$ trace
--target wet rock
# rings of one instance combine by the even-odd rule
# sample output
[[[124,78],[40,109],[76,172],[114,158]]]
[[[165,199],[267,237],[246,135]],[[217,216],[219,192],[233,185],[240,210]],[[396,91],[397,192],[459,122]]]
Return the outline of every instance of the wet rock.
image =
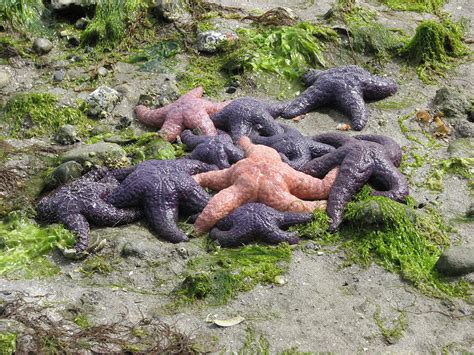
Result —
[[[156,0],[156,10],[159,16],[165,20],[171,22],[177,22],[181,23],[189,21],[192,17],[189,11],[188,5],[186,0]]]
[[[474,245],[461,245],[459,246],[454,246],[443,252],[436,264],[436,269],[443,274],[449,276],[458,276],[467,274],[474,271]]]
[[[468,138],[470,137],[466,138],[460,138],[456,139],[451,142],[450,143],[447,150],[451,157],[467,157],[474,158],[474,138]]]
[[[86,7],[89,6],[93,5],[98,1],[94,0],[51,0],[50,5],[52,9],[57,10],[62,10],[69,7],[74,6]]]
[[[101,86],[89,95],[85,100],[89,107],[89,112],[88,112],[91,117],[97,118],[101,116],[103,111],[106,113],[110,113],[114,109],[115,105],[119,102],[121,97],[119,93],[115,90],[109,87],[105,86]]]
[[[69,151],[62,155],[61,160],[62,162],[71,161],[76,161],[85,167],[89,167],[97,165],[99,166],[118,167],[124,166],[129,163],[126,157],[126,153],[120,145],[113,143],[100,142],[95,144],[80,146]]]
[[[58,70],[53,73],[53,81],[58,82],[60,82],[64,80],[66,72],[62,70]]]
[[[121,248],[120,255],[125,258],[132,257],[144,259],[153,255],[159,255],[158,245],[153,245],[147,241],[137,240],[139,241],[127,242]]]
[[[231,31],[221,31],[209,30],[211,31],[198,32],[197,37],[197,48],[199,52],[210,53],[214,53],[227,50],[231,48],[237,43],[238,37],[236,33]]]
[[[116,127],[118,129],[122,129],[126,128],[130,126],[133,120],[129,117],[127,116],[123,116],[121,117],[120,117],[119,121]]]
[[[230,94],[234,94],[237,90],[237,88],[233,86],[228,87],[226,89],[226,93]]]
[[[456,88],[451,88],[445,87],[436,91],[436,94],[433,100],[432,104],[434,108],[438,111],[442,111],[445,117],[449,118],[454,117],[465,117],[466,113],[470,106],[469,102],[464,94],[460,90]]]
[[[53,170],[47,180],[47,186],[51,189],[80,177],[82,174],[84,169],[83,169],[82,165],[75,161],[67,161],[59,166]]]
[[[62,145],[68,145],[73,144],[80,141],[78,138],[76,129],[74,126],[66,124],[59,128],[54,138],[56,142]]]
[[[455,133],[457,137],[467,138],[472,137],[474,137],[474,123],[470,122],[467,120],[463,118],[458,118],[453,121],[452,120],[452,124],[455,128]]]
[[[33,42],[33,46],[32,47],[35,52],[40,55],[46,54],[50,52],[51,51],[53,47],[53,43],[47,39],[43,38],[38,38]]]
[[[97,74],[100,76],[104,77],[108,75],[109,71],[104,67],[100,67],[99,69],[98,67]]]
[[[155,88],[149,93],[140,95],[138,104],[141,104],[150,107],[161,107],[169,104],[175,101],[179,98],[179,91],[175,81],[173,80],[165,80],[162,84]]]
[[[74,27],[79,30],[83,30],[87,27],[88,23],[88,20],[85,18],[79,18],[75,23]]]
[[[5,87],[9,85],[11,81],[11,77],[9,73],[6,71],[0,70],[0,89]]]

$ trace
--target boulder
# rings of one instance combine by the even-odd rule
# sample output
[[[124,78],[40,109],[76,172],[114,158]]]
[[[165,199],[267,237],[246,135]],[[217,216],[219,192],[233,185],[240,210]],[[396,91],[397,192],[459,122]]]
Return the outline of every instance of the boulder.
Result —
[[[102,142],[88,145],[82,145],[67,152],[62,155],[61,160],[62,162],[71,161],[75,161],[79,163],[83,166],[89,167],[94,165],[111,167],[112,168],[121,167],[129,164],[126,155],[126,153],[120,145],[113,143]]]
[[[82,165],[77,162],[73,161],[68,161],[58,166],[58,167],[53,170],[47,180],[47,186],[51,189],[80,177],[82,174],[84,169],[83,169]]]
[[[181,23],[189,21],[192,17],[189,11],[189,8],[186,0],[156,0],[156,9],[160,17],[167,21],[172,22],[181,22]]]
[[[32,47],[35,53],[41,55],[49,53],[52,49],[53,47],[53,43],[47,39],[45,38],[37,38],[33,43]]]
[[[436,264],[436,269],[441,273],[448,276],[459,276],[474,272],[474,245],[461,245],[459,246],[454,246],[444,251],[438,260]]]
[[[61,126],[57,132],[56,131],[55,140],[56,142],[62,145],[68,145],[73,144],[80,141],[77,135],[77,132],[75,127],[71,125],[67,124],[62,126]]]
[[[231,48],[237,43],[238,37],[236,33],[232,31],[224,31],[208,30],[210,31],[198,32],[197,37],[197,48],[199,52],[210,53],[215,53],[220,51],[224,51]]]
[[[470,107],[470,104],[466,96],[457,88],[452,88],[444,87],[438,90],[437,90],[434,98],[432,104],[434,109],[438,111],[442,111],[445,117],[450,118],[456,117],[460,117],[465,118],[468,111]]]
[[[99,86],[96,90],[89,94],[85,101],[89,106],[88,114],[92,117],[97,118],[111,112],[114,108],[116,104],[120,101],[121,97],[118,91],[106,86]]]

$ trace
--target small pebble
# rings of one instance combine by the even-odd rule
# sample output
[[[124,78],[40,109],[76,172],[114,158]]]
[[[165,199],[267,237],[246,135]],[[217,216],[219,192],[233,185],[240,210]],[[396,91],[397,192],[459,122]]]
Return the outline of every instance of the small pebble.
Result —
[[[81,18],[77,20],[74,26],[75,28],[79,30],[83,30],[87,27],[88,23],[88,22],[85,18]]]
[[[60,82],[64,80],[65,76],[65,72],[62,70],[58,70],[53,73],[53,81],[58,82]]]
[[[46,54],[47,53],[51,51],[53,47],[53,43],[47,39],[43,38],[38,38],[33,42],[33,46],[32,47],[35,52],[40,55]]]
[[[226,93],[231,94],[235,93],[237,89],[236,87],[231,86],[226,89]]]
[[[97,72],[98,75],[104,77],[108,75],[109,71],[104,67],[100,67]]]

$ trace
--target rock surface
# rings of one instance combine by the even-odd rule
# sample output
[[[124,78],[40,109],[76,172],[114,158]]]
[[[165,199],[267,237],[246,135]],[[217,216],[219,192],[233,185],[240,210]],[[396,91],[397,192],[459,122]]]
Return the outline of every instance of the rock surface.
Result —
[[[38,38],[33,42],[33,46],[32,47],[35,52],[40,55],[46,54],[50,52],[51,51],[53,47],[53,43],[47,39],[43,38]]]
[[[60,157],[63,162],[70,161],[75,161],[84,166],[91,166],[95,165],[113,167],[120,167],[127,163],[126,153],[119,144],[102,142],[88,145],[82,145],[67,152]]]
[[[120,101],[121,97],[118,91],[106,86],[99,86],[96,90],[89,94],[85,101],[89,106],[89,110],[88,112],[91,117],[98,118],[103,118],[104,115],[111,112],[114,108],[116,104]]]
[[[197,37],[197,47],[198,51],[206,53],[215,53],[220,51],[224,51],[228,49],[237,44],[238,38],[236,33],[232,31],[221,31],[209,30],[211,31],[198,32]]]
[[[97,0],[51,0],[51,7],[55,10],[62,10],[71,6],[76,6],[85,7],[90,6],[96,4]]]
[[[474,246],[470,245],[462,245],[458,246],[454,246],[443,252],[438,261],[436,265],[437,270],[442,273],[448,276],[457,276],[464,275],[469,273],[474,272]]]

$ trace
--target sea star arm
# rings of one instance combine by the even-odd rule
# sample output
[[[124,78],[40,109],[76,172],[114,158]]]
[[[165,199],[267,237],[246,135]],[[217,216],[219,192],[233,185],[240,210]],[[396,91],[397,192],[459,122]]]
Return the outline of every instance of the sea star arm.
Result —
[[[281,115],[284,118],[291,118],[299,116],[305,114],[318,107],[326,105],[328,102],[328,97],[326,93],[315,86],[310,86],[301,94],[292,101],[284,110]]]
[[[347,154],[348,148],[344,147],[340,147],[340,148],[312,160],[301,167],[300,171],[311,176],[320,178],[326,175],[329,171],[338,166]]]
[[[395,94],[397,91],[397,85],[394,79],[388,78],[381,78],[370,74],[370,77],[363,81],[362,86],[362,90],[365,98],[369,100],[379,100]]]
[[[162,126],[169,111],[172,106],[168,105],[163,107],[152,110],[143,105],[139,105],[134,109],[137,120],[145,124],[155,127],[160,127]]]
[[[194,148],[208,139],[207,136],[195,135],[191,130],[187,129],[182,132],[180,138],[181,136],[181,141],[185,144],[187,149],[189,150],[193,150]]]
[[[203,97],[204,91],[203,87],[199,86],[201,87],[197,87],[191,90],[182,96],[181,96],[179,100],[184,99],[186,99],[182,101],[184,101],[191,98],[195,98],[195,99]]]
[[[362,130],[366,124],[368,120],[368,114],[367,109],[365,103],[361,94],[358,90],[347,90],[349,91],[339,92],[339,95],[335,97],[335,99],[340,110],[349,117],[351,124],[351,129],[358,131]]]
[[[121,182],[129,175],[136,170],[136,166],[132,166],[132,167],[123,168],[119,169],[115,169],[110,171],[110,175],[114,178],[120,182]]]
[[[59,217],[59,222],[64,224],[65,228],[73,232],[76,236],[76,241],[75,248],[77,252],[83,252],[87,249],[89,240],[89,232],[90,234],[89,224],[86,218],[81,214],[65,214]]]
[[[225,150],[227,154],[229,162],[233,164],[234,163],[243,159],[244,159],[245,156],[242,150],[239,148],[233,145],[229,145],[225,147]]]
[[[146,187],[145,186],[136,184],[133,178],[133,175],[130,175],[131,178],[124,180],[115,191],[105,198],[105,201],[117,207],[126,207],[137,206],[143,198]]]
[[[310,138],[314,141],[318,143],[321,143],[332,146],[332,147],[337,148],[353,140],[353,137],[350,136],[345,134],[339,133],[325,133],[317,135],[316,135]]]
[[[402,150],[398,143],[390,137],[379,135],[358,135],[353,137],[359,140],[361,140],[374,142],[382,145],[386,153],[392,162],[395,166],[399,167],[402,157]]]
[[[298,197],[302,199],[327,199],[330,191],[332,187],[337,176],[338,169],[336,168],[332,170],[322,179],[315,178],[309,175],[293,170],[289,173],[287,178],[290,182],[288,184],[291,193]]]
[[[96,169],[89,172],[83,175],[81,178],[82,181],[97,182],[104,178],[109,172],[110,171],[106,168],[102,167],[103,168]]]
[[[326,144],[314,141],[310,139],[308,139],[308,148],[310,152],[312,158],[319,157],[324,155],[335,150],[333,146]]]
[[[161,127],[159,133],[163,134],[166,140],[170,142],[174,142],[183,129],[183,118],[181,112],[177,111],[173,111],[167,115],[166,119]]]
[[[311,222],[312,218],[312,214],[310,213],[303,213],[287,212],[283,212],[282,214],[282,218],[280,218],[279,226],[282,228],[286,228],[294,225]]]
[[[94,224],[101,226],[113,226],[131,223],[136,221],[140,219],[143,215],[140,209],[134,208],[129,208],[121,209],[114,206],[101,200],[97,200],[93,202],[95,203],[88,204],[86,208],[83,210],[83,214],[86,216],[87,220]]]
[[[245,190],[237,185],[233,185],[216,194],[209,202],[197,219],[194,226],[197,234],[201,234],[207,231],[215,225],[220,220],[226,216],[239,206],[248,201],[248,195]]]
[[[376,190],[371,194],[378,196],[384,196],[396,201],[403,201],[409,193],[408,183],[406,178],[396,167],[389,162],[385,161],[382,161],[375,167],[369,183],[375,186]]]
[[[201,212],[206,206],[210,199],[210,195],[200,186],[196,183],[194,179],[191,177],[186,176],[181,182],[179,188],[179,200],[183,202],[180,204],[184,206],[188,213],[194,213]]]
[[[332,231],[336,230],[339,225],[342,221],[342,218],[345,207],[351,199],[362,187],[368,180],[372,173],[371,164],[371,159],[366,156],[367,152],[363,149],[354,151],[344,159],[339,169],[339,173],[330,192],[328,200],[327,212],[331,220],[329,228]]]
[[[187,113],[184,117],[184,121],[183,123],[185,128],[193,129],[197,128],[201,131],[203,135],[210,136],[217,136],[217,131],[213,123],[205,109],[202,108],[198,110],[197,109],[191,112]]]
[[[227,168],[229,169],[225,169],[218,171],[212,171],[204,173],[193,175],[194,180],[200,185],[214,190],[223,190],[231,185],[231,178],[232,168]]]
[[[281,190],[277,190],[263,197],[262,202],[271,207],[279,211],[300,212],[311,212],[317,209],[326,209],[326,201],[306,201],[302,200],[288,192]]]

